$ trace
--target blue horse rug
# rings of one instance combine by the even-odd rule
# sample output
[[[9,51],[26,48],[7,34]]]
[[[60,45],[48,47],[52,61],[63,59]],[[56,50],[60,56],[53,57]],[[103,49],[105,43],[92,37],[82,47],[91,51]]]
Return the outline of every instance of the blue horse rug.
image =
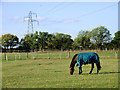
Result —
[[[98,64],[99,62],[99,57],[96,53],[92,52],[93,53],[89,52],[91,53],[78,53],[77,64],[79,67],[83,65],[81,64],[87,64],[94,63]]]

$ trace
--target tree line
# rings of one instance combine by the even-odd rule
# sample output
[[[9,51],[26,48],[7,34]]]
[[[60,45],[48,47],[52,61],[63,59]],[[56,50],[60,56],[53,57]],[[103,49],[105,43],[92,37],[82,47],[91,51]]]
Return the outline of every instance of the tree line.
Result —
[[[14,46],[14,48],[19,50],[34,51],[41,51],[46,49],[47,50],[69,50],[86,49],[84,50],[98,49],[102,50],[107,49],[116,49],[114,50],[120,49],[119,44],[120,46],[120,31],[117,31],[114,38],[112,38],[109,30],[103,26],[99,26],[101,27],[94,28],[93,30],[89,31],[80,31],[75,39],[73,40],[70,35],[66,34],[60,33],[49,34],[48,32],[41,32],[35,31],[37,32],[30,34],[26,34],[19,42],[19,38],[15,35],[9,34],[2,35],[1,39],[0,37],[1,44],[3,48],[4,49],[8,49],[12,50]]]

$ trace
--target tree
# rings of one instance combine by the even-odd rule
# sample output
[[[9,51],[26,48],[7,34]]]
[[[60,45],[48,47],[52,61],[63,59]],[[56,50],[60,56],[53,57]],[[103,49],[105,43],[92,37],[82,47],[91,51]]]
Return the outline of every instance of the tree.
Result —
[[[39,46],[40,50],[45,50],[43,49],[47,48],[47,39],[49,34],[47,33],[49,32],[39,32],[38,38]]]
[[[84,48],[89,48],[91,43],[90,42],[90,32],[88,31],[80,31],[76,38],[75,37],[74,44],[72,45]]]
[[[23,38],[21,40],[20,44],[21,44],[20,46],[21,48],[27,50],[25,49],[29,50],[33,50],[31,51],[37,50],[52,49],[60,49],[58,50],[64,49],[68,49],[72,48],[72,46],[73,40],[72,40],[70,35],[60,33],[52,34],[48,34],[48,32],[36,32],[33,34],[28,35],[28,34]]]
[[[29,50],[33,50],[31,51],[37,50],[35,51],[46,49],[44,48],[49,48],[47,47],[47,43],[48,35],[49,35],[48,32],[37,32],[37,31],[33,34],[28,35],[27,33],[25,37],[21,39],[21,47],[23,47],[23,49],[27,50],[25,49]]]
[[[119,44],[120,46],[120,31],[117,31],[115,34],[115,36],[111,42],[113,44],[114,44],[115,49],[116,48],[120,48]]]
[[[69,49],[73,47],[72,46],[73,40],[72,40],[70,35],[61,33],[56,33],[55,36],[54,40],[54,44],[55,48],[60,50],[61,48],[61,50],[65,49]]]
[[[109,30],[103,26],[99,26],[101,27],[98,27],[92,30],[91,33],[91,41],[96,45],[97,45],[98,48],[102,48],[102,45],[105,43],[109,43],[111,40],[111,35]]]
[[[73,40],[72,40],[70,35],[66,34],[64,34],[63,37],[62,41],[63,39],[62,44],[62,48],[64,49],[68,49],[72,48],[72,46]]]
[[[115,40],[119,42],[120,42],[120,31],[117,31],[115,34],[115,36],[113,40]]]
[[[55,35],[53,34],[49,34],[46,42],[47,44],[48,49],[55,49]]]
[[[32,40],[32,36],[34,35],[30,34],[31,35],[27,34],[26,34],[24,38],[21,39],[20,43],[20,47],[24,50],[29,51],[31,49],[31,45],[33,41]]]
[[[6,35],[2,35],[1,39],[2,41],[2,45],[3,47],[8,49],[9,47],[10,49],[13,48],[15,46],[17,46],[19,42],[19,38],[15,35],[9,34],[4,34]]]

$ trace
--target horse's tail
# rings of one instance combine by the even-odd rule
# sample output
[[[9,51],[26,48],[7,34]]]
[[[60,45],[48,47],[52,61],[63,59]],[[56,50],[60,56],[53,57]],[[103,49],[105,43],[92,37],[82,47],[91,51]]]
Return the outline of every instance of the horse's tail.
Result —
[[[74,60],[78,54],[75,54],[72,59],[70,66],[70,67],[74,66]]]

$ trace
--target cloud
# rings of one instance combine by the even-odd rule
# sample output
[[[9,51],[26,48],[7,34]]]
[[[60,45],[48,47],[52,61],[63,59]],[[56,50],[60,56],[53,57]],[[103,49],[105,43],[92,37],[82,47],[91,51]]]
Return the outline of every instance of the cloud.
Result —
[[[44,21],[48,18],[44,17],[42,17],[38,16],[40,17],[35,18],[36,20],[40,21]]]
[[[61,19],[63,20],[59,19],[47,18],[43,18],[42,20],[41,18],[41,22],[43,20],[45,22],[39,23],[43,26],[49,25],[60,24],[67,24],[68,22],[68,24],[72,23],[76,23],[80,21],[77,19]]]
[[[16,23],[20,23],[24,22],[24,19],[18,16],[14,16],[12,19],[12,21],[14,21]]]
[[[63,19],[61,20],[52,20],[49,22],[54,23],[75,23],[80,21],[77,19]]]
[[[29,20],[29,18],[27,17],[23,18],[25,17],[14,16],[14,17],[10,19],[16,23],[22,23]],[[48,18],[42,17],[38,16],[40,17],[34,18],[32,18],[33,22],[35,20],[42,22],[40,21],[44,21]]]
[[[62,23],[60,24],[64,23],[62,24],[67,23],[75,23],[80,21],[77,19],[71,18],[73,19],[61,19],[63,20],[59,19],[47,18],[46,17],[38,16],[37,18],[33,17],[32,20],[35,21],[40,21],[38,22],[42,24],[40,25],[48,25],[53,24],[57,24]],[[21,23],[26,22],[30,19],[27,17],[24,18],[24,17],[15,16],[11,19],[16,23]]]
[[[34,18],[31,19],[33,20],[40,21],[44,21],[48,18],[42,17],[38,16],[40,17]],[[24,20],[27,21],[30,19],[27,17],[25,17]]]
[[[80,21],[76,19],[65,19],[61,22],[66,23],[74,23]]]
[[[51,23],[72,23],[79,22],[79,20],[77,19],[64,19],[60,20],[54,19],[48,19],[47,21]]]
[[[24,17],[24,21],[28,21],[30,19],[26,17],[25,19]]]

